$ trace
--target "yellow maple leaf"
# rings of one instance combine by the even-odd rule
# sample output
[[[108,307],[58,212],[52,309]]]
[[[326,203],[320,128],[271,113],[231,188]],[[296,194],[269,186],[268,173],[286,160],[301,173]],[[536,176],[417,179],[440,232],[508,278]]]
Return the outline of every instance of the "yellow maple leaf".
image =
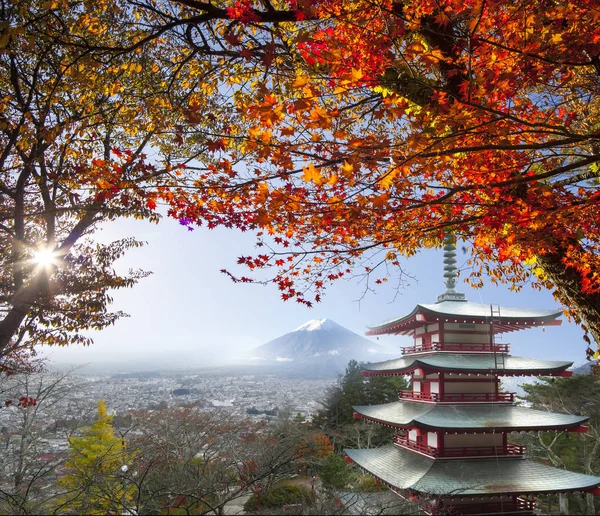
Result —
[[[341,172],[342,170],[343,174],[347,176],[351,174],[354,170],[354,166],[350,163],[348,161],[344,161],[344,163],[341,167]]]
[[[255,139],[260,137],[261,133],[261,131],[260,127],[256,126],[254,126],[249,129],[248,133],[251,139]]]
[[[264,182],[262,182],[258,184],[257,193],[256,197],[260,200],[264,200],[268,197],[269,191],[268,184]]]
[[[295,80],[293,84],[291,85],[295,88],[303,88],[308,82],[308,78],[305,76],[301,75],[297,75]]]
[[[361,69],[357,69],[353,68],[352,67],[351,76],[353,82],[357,82],[361,80],[362,79],[364,75]]]
[[[270,130],[266,130],[260,133],[260,139],[263,143],[267,144],[270,143],[272,136],[272,134]]]
[[[388,190],[392,185],[396,176],[399,172],[397,168],[394,169],[388,172],[380,179],[378,183],[380,187],[386,190]]]
[[[304,181],[309,182],[313,182],[318,185],[322,179],[320,172],[316,169],[312,163],[303,168],[303,177]]]

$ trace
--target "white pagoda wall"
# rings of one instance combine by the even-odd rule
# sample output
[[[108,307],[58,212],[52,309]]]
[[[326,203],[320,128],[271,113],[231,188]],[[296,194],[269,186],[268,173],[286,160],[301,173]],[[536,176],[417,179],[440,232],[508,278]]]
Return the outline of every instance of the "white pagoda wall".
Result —
[[[495,382],[483,381],[481,382],[445,382],[444,389],[446,394],[463,393],[495,393]]]
[[[501,447],[503,444],[503,435],[499,433],[493,434],[446,434],[444,437],[444,448],[459,447],[477,447],[496,446]]]
[[[428,333],[439,331],[439,323],[433,323],[435,324],[430,324],[419,327],[415,329],[415,335],[421,335],[425,333],[430,332]]]
[[[485,334],[451,333],[444,333],[444,343],[453,343],[476,344],[490,344],[490,336]]]
[[[448,322],[444,324],[444,330],[461,331],[465,332],[474,331],[479,332],[483,331],[488,332],[490,331],[490,324],[478,324],[470,325],[472,324],[467,325],[459,323],[448,323]]]

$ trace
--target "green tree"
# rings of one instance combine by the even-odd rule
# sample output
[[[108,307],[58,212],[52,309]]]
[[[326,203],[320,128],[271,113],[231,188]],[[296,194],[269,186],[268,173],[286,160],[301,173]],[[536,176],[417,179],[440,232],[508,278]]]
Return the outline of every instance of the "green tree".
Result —
[[[594,375],[575,375],[569,378],[541,378],[539,383],[522,385],[526,393],[523,399],[535,409],[589,416],[587,433],[571,435],[567,432],[556,433],[540,432],[534,435],[528,434],[522,437],[516,435],[516,439],[527,445],[528,455],[532,459],[551,464],[556,467],[598,476],[600,468],[600,380]],[[577,495],[566,495],[561,497],[561,510],[571,514],[597,514],[593,495],[588,494],[583,498]],[[549,497],[543,503],[558,505],[557,497]],[[551,506],[543,508],[550,510]]]
[[[108,511],[127,506],[133,499],[133,486],[127,484],[122,468],[133,462],[133,456],[125,451],[122,439],[117,436],[111,423],[112,416],[108,416],[104,401],[99,401],[96,422],[83,430],[81,436],[69,438],[71,456],[66,465],[70,472],[59,480],[61,484],[66,490],[59,510],[83,514],[92,514],[105,515]]]
[[[333,428],[353,422],[354,406],[388,403],[398,399],[398,391],[407,387],[406,379],[402,376],[378,377],[364,377],[360,374],[362,369],[361,364],[355,360],[351,360],[348,364],[345,374],[340,377],[336,385],[329,389],[323,404],[324,408],[319,414],[317,419],[322,425]]]
[[[369,448],[391,441],[392,430],[386,427],[354,420],[354,406],[390,403],[398,399],[398,391],[407,387],[406,379],[402,376],[392,377],[364,377],[360,374],[362,369],[361,364],[355,360],[351,360],[348,365],[345,374],[339,378],[337,384],[328,389],[325,398],[322,402],[323,407],[315,417],[313,423],[324,431],[329,437],[337,453],[342,453],[343,447]]]
[[[350,478],[350,473],[348,470],[348,465],[344,459],[340,456],[332,453],[325,460],[322,468],[320,472],[320,477],[324,484],[331,487],[342,487],[347,484]]]

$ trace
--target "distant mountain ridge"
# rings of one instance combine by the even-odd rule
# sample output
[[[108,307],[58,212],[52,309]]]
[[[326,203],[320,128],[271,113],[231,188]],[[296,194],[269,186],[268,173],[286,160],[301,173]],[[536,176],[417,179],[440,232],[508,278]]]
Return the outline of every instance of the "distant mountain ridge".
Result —
[[[587,362],[577,366],[572,367],[573,374],[578,375],[591,375],[592,373],[592,368],[595,364],[595,362]]]
[[[368,361],[372,362],[385,360],[393,358],[387,353],[387,349],[349,330],[330,319],[318,319],[308,321],[293,331],[249,351],[249,357],[254,363],[264,365],[269,364],[276,368],[284,367],[299,372],[306,370],[311,370],[315,373],[322,374],[343,372],[348,362],[352,359],[364,362]]]

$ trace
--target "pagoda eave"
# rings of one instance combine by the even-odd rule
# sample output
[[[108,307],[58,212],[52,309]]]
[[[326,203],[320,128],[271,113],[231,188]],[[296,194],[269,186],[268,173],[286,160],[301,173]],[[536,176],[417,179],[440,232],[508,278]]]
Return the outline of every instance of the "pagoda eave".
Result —
[[[522,433],[544,431],[555,431],[577,433],[588,433],[588,427],[584,425],[578,424],[566,426],[564,425],[551,425],[545,426],[539,425],[518,427],[501,425],[497,426],[481,427],[477,426],[469,427],[441,427],[419,422],[414,422],[403,424],[378,419],[354,412],[353,419],[362,419],[368,422],[395,429],[404,430],[411,428],[418,428],[428,431],[438,431],[444,434],[473,434],[486,433],[509,432]]]
[[[443,369],[441,368],[431,369],[420,367],[414,367],[409,369],[386,371],[374,371],[362,370],[359,375],[367,377],[374,376],[405,376],[417,369],[423,370],[426,374],[430,374],[439,372],[450,373],[460,376],[470,376],[496,374],[507,377],[528,376],[571,377],[573,372],[561,370],[550,371],[544,370],[510,371],[505,371],[490,369],[485,370],[481,369],[476,370],[452,369]]]
[[[587,493],[600,496],[600,485],[594,487],[584,488],[563,489],[559,488],[552,490],[518,491],[511,491],[510,494],[522,496],[538,496],[564,493],[568,494]],[[400,489],[396,487],[360,465],[351,459],[347,463],[355,463],[364,473],[369,475],[378,480],[380,484],[384,485],[397,495],[401,496],[408,501],[411,499],[405,495],[411,493],[414,495],[423,495],[423,493],[414,489]],[[480,494],[469,493],[469,494],[457,492],[453,494],[458,498],[463,497],[482,499],[492,494],[499,495],[510,493],[499,492]],[[505,511],[501,514],[507,514]]]
[[[375,423],[401,429],[415,427],[445,432],[483,432],[504,430],[508,432],[527,431],[557,431],[585,432],[585,424],[590,417],[548,412],[513,405],[481,404],[465,404],[461,406],[455,406],[439,404],[419,404],[406,401],[397,401],[379,405],[354,406],[355,418],[362,418]]]
[[[463,460],[447,461],[433,460],[392,445],[379,448],[365,449],[348,449],[344,451],[353,462],[370,474],[399,490],[409,489],[421,494],[440,496],[469,496],[511,494],[520,495],[529,494],[533,495],[559,493],[594,492],[600,485],[600,478],[593,476],[563,470],[521,458],[505,459],[500,462],[494,459],[485,459],[477,461]]]
[[[483,353],[476,354],[470,353],[460,353],[452,354],[439,351],[428,355],[409,356],[376,363],[368,363],[364,365],[361,374],[365,376],[386,375],[402,375],[409,374],[418,369],[423,370],[425,374],[442,372],[460,375],[495,374],[506,376],[526,376],[541,375],[548,376],[561,375],[574,363],[570,362],[545,360],[524,358],[505,354]]]
[[[397,335],[411,335],[415,329],[425,324],[435,323],[435,320],[427,320],[424,314],[418,311],[409,315],[404,319],[379,327],[369,328],[364,334],[368,336],[374,336],[390,334]]]
[[[543,310],[529,310],[499,307],[500,316],[492,317],[490,305],[481,304],[464,301],[445,301],[429,305],[419,304],[406,316],[387,321],[367,329],[366,335],[371,336],[390,334],[410,335],[418,326],[440,322],[467,324],[493,324],[494,333],[505,333],[535,327],[557,326],[563,323],[558,317],[563,313],[561,311]]]

